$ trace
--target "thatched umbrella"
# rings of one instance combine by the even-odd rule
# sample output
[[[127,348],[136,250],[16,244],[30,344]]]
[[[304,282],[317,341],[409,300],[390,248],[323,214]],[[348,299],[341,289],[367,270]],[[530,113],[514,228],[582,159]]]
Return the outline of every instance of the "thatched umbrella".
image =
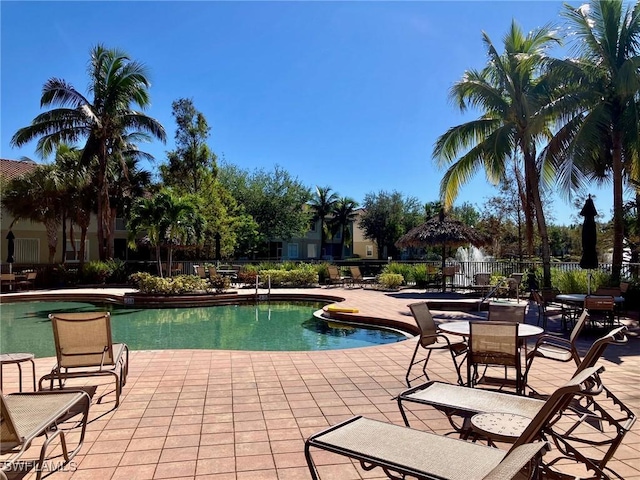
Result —
[[[422,247],[427,246],[442,245],[442,269],[445,269],[446,247],[456,247],[471,244],[477,247],[488,243],[488,239],[484,235],[462,222],[446,216],[443,211],[440,214],[430,219],[425,223],[414,228],[398,239],[395,245],[400,248],[411,247]],[[442,283],[443,293],[446,289],[446,281],[443,274]]]

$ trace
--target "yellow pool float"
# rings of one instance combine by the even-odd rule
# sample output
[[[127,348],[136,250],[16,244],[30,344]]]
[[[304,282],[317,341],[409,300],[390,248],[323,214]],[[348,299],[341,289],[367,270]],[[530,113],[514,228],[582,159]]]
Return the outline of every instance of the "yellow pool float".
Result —
[[[327,311],[331,312],[352,313],[359,313],[359,309],[352,307],[343,307],[336,305],[330,305],[327,307]]]

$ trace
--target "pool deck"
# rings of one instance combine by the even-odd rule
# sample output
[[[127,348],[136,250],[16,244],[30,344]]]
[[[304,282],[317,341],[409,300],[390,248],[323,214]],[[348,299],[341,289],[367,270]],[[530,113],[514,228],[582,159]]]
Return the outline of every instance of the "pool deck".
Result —
[[[393,397],[405,388],[404,379],[406,368],[415,346],[415,339],[389,345],[347,350],[303,352],[257,352],[201,350],[135,351],[131,355],[129,376],[118,410],[113,410],[114,394],[107,395],[102,403],[93,402],[85,445],[71,467],[50,475],[51,480],[73,479],[112,480],[181,479],[214,480],[304,480],[310,478],[303,452],[305,437],[356,414],[399,424],[403,422]],[[324,295],[345,298],[341,306],[358,308],[353,320],[365,322],[378,318],[414,326],[407,305],[433,296],[418,290],[382,292],[371,289],[331,287],[314,289],[286,290],[278,289],[277,293]],[[640,342],[637,318],[624,320],[630,328],[628,345],[609,347],[601,363],[606,369],[603,379],[608,388],[638,414],[640,410]],[[318,451],[314,456],[322,480],[341,480],[386,478],[379,468],[366,472],[347,458]],[[636,422],[608,465],[625,479],[640,480],[640,422]],[[549,393],[570,378],[574,365],[537,359],[530,374],[530,384],[540,392]],[[442,434],[451,430],[445,416],[433,409],[411,407],[412,427]],[[429,364],[432,379],[455,382],[455,375],[450,356],[434,353]],[[473,312],[435,311],[436,320],[445,321],[471,318],[481,315]],[[18,389],[16,368],[10,365],[4,368],[4,394]],[[82,289],[72,293],[103,294],[119,298],[131,289]],[[37,295],[65,299],[72,291],[61,290],[10,294],[16,296]],[[49,372],[55,358],[38,358],[35,365],[37,378]],[[595,337],[587,335],[579,342],[582,355]],[[536,323],[535,307],[527,315],[527,323]],[[99,387],[98,395],[110,390],[107,382]],[[40,448],[33,446],[26,457],[33,458]],[[36,478],[33,472],[18,478]],[[1,295],[0,303],[10,296]]]

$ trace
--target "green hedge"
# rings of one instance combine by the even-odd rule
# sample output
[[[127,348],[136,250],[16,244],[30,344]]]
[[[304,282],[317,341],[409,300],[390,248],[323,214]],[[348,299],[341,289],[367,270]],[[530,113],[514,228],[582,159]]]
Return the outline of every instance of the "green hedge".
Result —
[[[229,279],[221,276],[215,276],[212,282],[194,275],[180,275],[169,278],[163,278],[144,272],[138,272],[129,277],[130,281],[139,288],[140,293],[173,295],[191,293],[198,293],[209,292],[213,290],[219,293],[230,287]]]

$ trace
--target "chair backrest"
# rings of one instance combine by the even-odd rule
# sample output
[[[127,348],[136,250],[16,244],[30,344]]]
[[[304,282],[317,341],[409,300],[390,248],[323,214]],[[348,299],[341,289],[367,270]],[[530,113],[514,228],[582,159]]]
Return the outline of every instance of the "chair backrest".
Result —
[[[491,274],[489,273],[484,272],[480,272],[475,274],[474,275],[474,285],[479,286],[486,286],[490,285]]]
[[[594,293],[595,295],[610,296],[620,296],[621,294],[621,289],[618,287],[599,287]]]
[[[350,270],[352,279],[357,281],[361,281],[363,278],[362,274],[359,267],[357,266],[350,266]]]
[[[49,315],[53,329],[58,365],[63,368],[104,366],[114,365],[110,318],[110,312],[76,312],[72,313],[58,313]]]
[[[437,327],[426,302],[419,302],[408,305],[410,309],[418,327],[421,335],[420,340],[421,345],[425,347],[434,343],[437,341]]]
[[[615,301],[613,296],[601,296],[589,295],[585,297],[584,308],[589,310],[606,311],[612,311],[615,306]]]
[[[540,292],[541,295],[546,305],[547,304],[554,301],[555,301],[556,296],[559,294],[559,290],[556,288],[543,288]]]
[[[14,281],[15,279],[15,274],[13,273],[4,273],[0,274],[0,280],[3,281]]]
[[[564,409],[575,395],[596,395],[603,390],[603,387],[598,374],[605,370],[603,366],[589,367],[578,373],[564,385],[554,391],[520,436],[513,445],[509,451],[511,451],[519,446],[533,441],[539,438],[543,430],[548,427],[558,412]]]
[[[210,278],[213,278],[217,276],[217,271],[215,266],[209,266],[208,269]]]
[[[542,296],[539,291],[535,290],[531,290],[531,297],[538,307],[543,308],[544,308],[545,304],[544,300]]]
[[[206,278],[206,275],[204,267],[205,266],[195,265],[193,267],[195,271],[195,274],[201,278]]]
[[[572,345],[573,344],[581,332],[585,325],[588,317],[588,312],[585,308],[581,314],[576,321],[575,325],[571,332],[569,339]]]
[[[628,282],[621,282],[620,285],[619,290],[620,288],[620,293],[623,294],[627,292],[630,286],[630,283]]]
[[[576,369],[576,374],[588,368],[595,366],[595,363],[600,359],[607,347],[611,344],[622,345],[628,343],[628,337],[626,336],[627,326],[622,326],[614,329],[606,335],[596,340],[591,346]]]
[[[24,441],[17,429],[3,395],[0,390],[0,455],[10,451],[15,447],[22,444]]]
[[[26,280],[28,281],[32,281],[36,279],[37,277],[37,272],[33,271],[35,272],[27,272],[26,275]]]
[[[517,285],[520,285],[524,276],[524,273],[512,273],[509,278],[515,280],[517,283]]]
[[[490,303],[489,308],[488,321],[498,321],[516,323],[524,323],[526,304],[516,305],[497,303]]]
[[[446,277],[453,277],[457,271],[456,266],[445,266],[442,271],[443,275]]]
[[[504,322],[470,322],[470,328],[469,351],[467,361],[473,364],[503,365],[519,367],[520,363],[520,357],[518,337],[518,323]]]
[[[330,279],[335,280],[340,280],[340,273],[337,266],[332,265],[328,265],[327,268]]]

